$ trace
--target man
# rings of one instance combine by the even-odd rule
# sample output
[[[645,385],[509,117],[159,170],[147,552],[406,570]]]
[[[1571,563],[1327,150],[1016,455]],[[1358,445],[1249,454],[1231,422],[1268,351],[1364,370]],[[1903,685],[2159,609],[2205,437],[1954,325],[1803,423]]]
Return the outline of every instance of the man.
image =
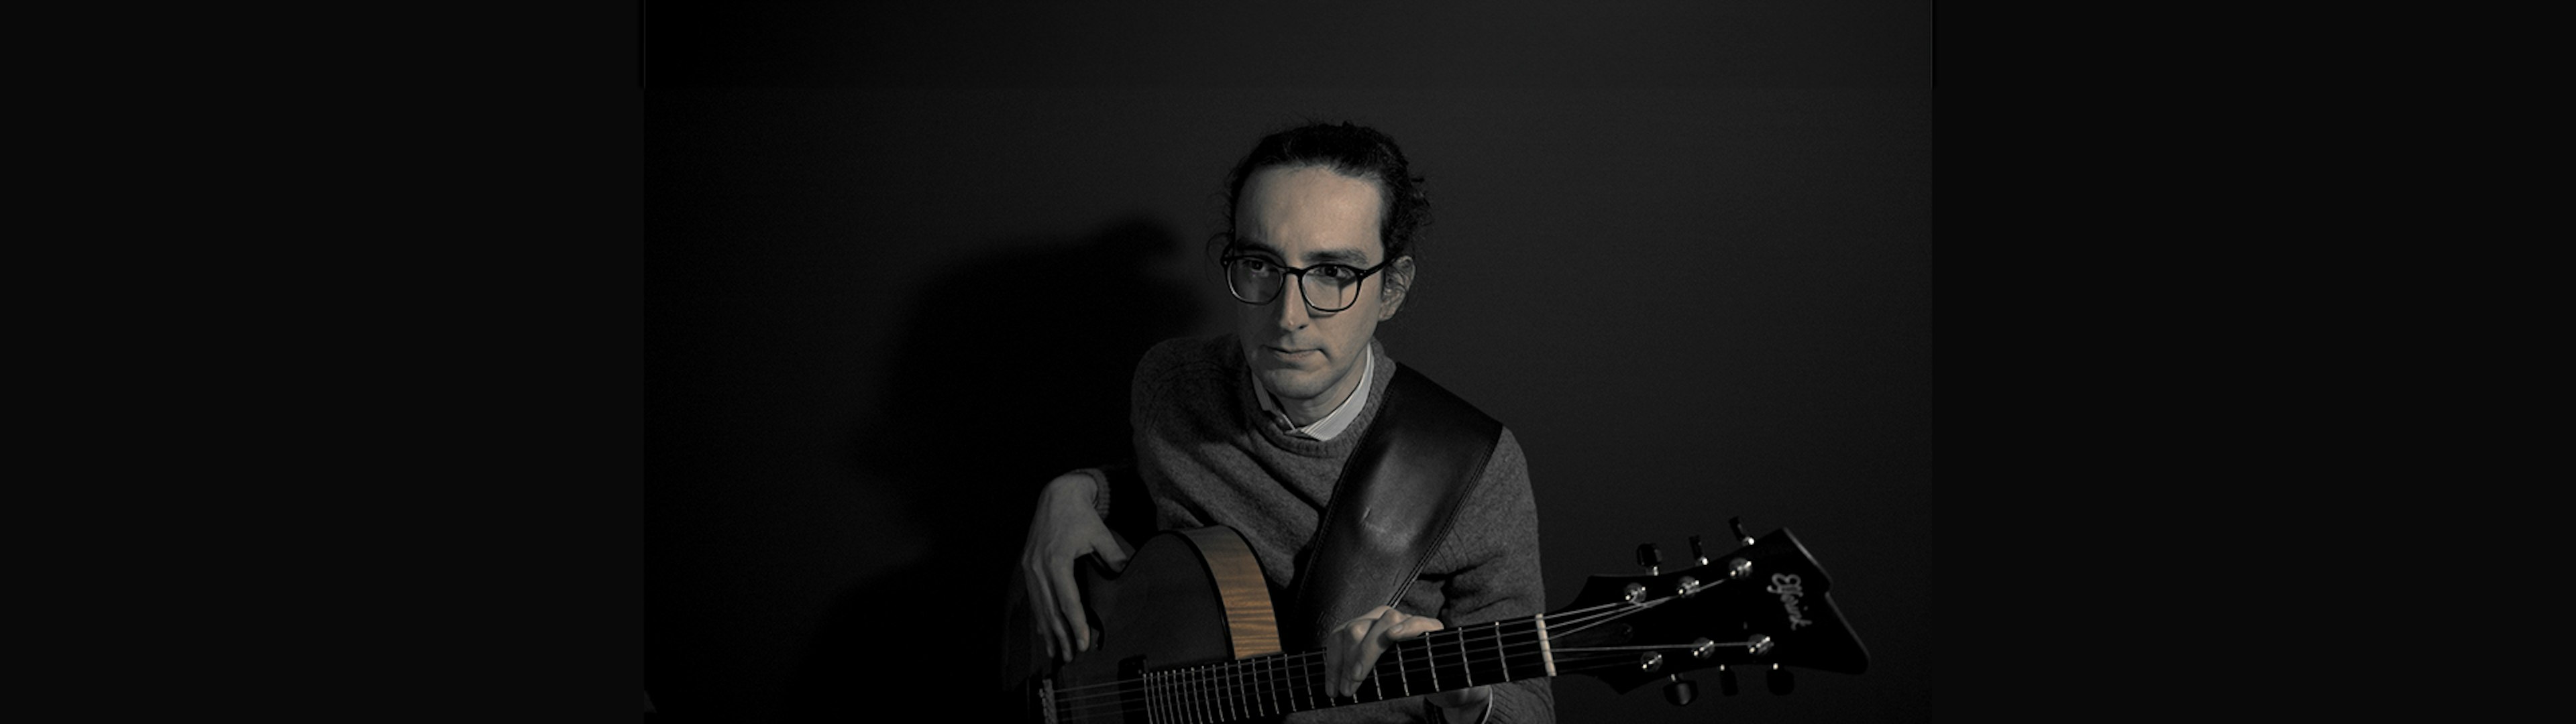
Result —
[[[1306,576],[1335,576],[1336,570],[1304,571],[1344,467],[1378,415],[1397,366],[1373,337],[1378,325],[1396,316],[1417,276],[1412,248],[1427,217],[1427,199],[1395,141],[1374,130],[1346,124],[1310,125],[1267,136],[1236,166],[1229,180],[1228,220],[1221,260],[1229,290],[1239,302],[1234,332],[1213,339],[1167,341],[1146,354],[1131,384],[1131,418],[1136,456],[1132,477],[1121,470],[1087,469],[1057,477],[1044,489],[1024,549],[1021,576],[1051,653],[1066,661],[1092,645],[1074,585],[1073,564],[1082,555],[1096,555],[1116,570],[1129,554],[1105,523],[1114,506],[1149,505],[1160,530],[1226,525],[1245,536],[1273,587],[1286,590]],[[1342,673],[1329,691],[1346,697],[1391,644],[1444,626],[1530,616],[1544,611],[1544,589],[1539,577],[1535,510],[1522,451],[1506,428],[1491,445],[1446,530],[1397,607],[1379,606],[1319,633],[1327,671]],[[1552,696],[1544,678],[1291,715],[1290,722],[1379,721],[1552,722]]]

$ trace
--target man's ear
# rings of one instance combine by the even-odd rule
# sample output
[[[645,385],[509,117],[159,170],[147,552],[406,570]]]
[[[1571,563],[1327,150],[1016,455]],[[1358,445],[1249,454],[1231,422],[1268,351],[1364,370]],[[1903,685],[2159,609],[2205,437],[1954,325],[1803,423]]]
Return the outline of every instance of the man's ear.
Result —
[[[1415,265],[1410,255],[1397,258],[1382,273],[1380,321],[1391,319],[1399,310],[1415,279]]]

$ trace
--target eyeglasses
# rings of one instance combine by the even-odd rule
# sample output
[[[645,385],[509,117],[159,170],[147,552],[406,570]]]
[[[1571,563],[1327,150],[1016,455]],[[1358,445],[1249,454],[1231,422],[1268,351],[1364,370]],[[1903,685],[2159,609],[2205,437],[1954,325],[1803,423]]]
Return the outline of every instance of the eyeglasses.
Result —
[[[1299,278],[1304,301],[1315,312],[1338,312],[1349,308],[1357,301],[1362,280],[1386,267],[1388,261],[1363,269],[1335,263],[1324,263],[1305,268],[1288,267],[1259,256],[1235,255],[1221,259],[1230,293],[1238,300],[1248,304],[1267,304],[1283,290],[1286,276],[1294,275]]]

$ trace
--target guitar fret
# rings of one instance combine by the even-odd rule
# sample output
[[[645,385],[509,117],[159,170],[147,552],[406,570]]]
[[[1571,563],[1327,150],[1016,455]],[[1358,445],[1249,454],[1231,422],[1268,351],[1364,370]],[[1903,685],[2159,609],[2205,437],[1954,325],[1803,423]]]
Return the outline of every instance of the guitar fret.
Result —
[[[1331,705],[1327,687],[1328,678],[1322,670],[1324,664],[1322,655],[1312,657],[1307,666],[1308,678],[1307,690],[1311,699],[1317,702],[1316,709]]]
[[[1317,707],[1313,702],[1312,690],[1314,678],[1310,673],[1313,661],[1306,661],[1298,664],[1292,669],[1292,673],[1296,680],[1297,699],[1304,710],[1311,710]]]
[[[1209,680],[1207,667],[1199,667],[1192,672],[1195,706],[1200,722],[1213,721],[1213,693]]]
[[[1414,696],[1414,671],[1404,668],[1404,647],[1394,647],[1394,649],[1386,649],[1387,654],[1393,654],[1396,659],[1396,684],[1404,688],[1404,696]]]
[[[1305,703],[1305,692],[1301,681],[1304,668],[1303,664],[1294,662],[1296,657],[1291,656],[1289,664],[1283,672],[1283,685],[1287,687],[1289,692],[1286,698],[1291,704],[1291,711],[1302,711]]]
[[[1501,627],[1502,621],[1496,621],[1489,625],[1489,632],[1496,647],[1498,665],[1502,670],[1504,679],[1509,680],[1511,677],[1509,653],[1509,643]]]
[[[1425,658],[1429,665],[1428,669],[1430,681],[1429,691],[1441,691],[1438,678],[1439,668],[1436,654],[1437,646],[1432,644],[1430,635],[1423,636]]]
[[[1466,635],[1462,632],[1457,638],[1458,649],[1461,659],[1461,672],[1464,679],[1466,688],[1475,686],[1472,670],[1474,663],[1466,647]]]

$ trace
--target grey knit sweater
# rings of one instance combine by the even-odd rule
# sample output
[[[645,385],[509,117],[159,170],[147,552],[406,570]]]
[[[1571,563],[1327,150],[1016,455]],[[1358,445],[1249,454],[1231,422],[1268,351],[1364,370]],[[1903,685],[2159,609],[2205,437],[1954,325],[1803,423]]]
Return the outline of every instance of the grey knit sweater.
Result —
[[[1225,524],[1247,538],[1274,590],[1287,591],[1304,572],[1295,569],[1312,540],[1345,462],[1374,419],[1396,367],[1379,343],[1370,346],[1377,363],[1369,398],[1351,427],[1329,442],[1293,437],[1266,423],[1234,336],[1170,340],[1157,346],[1140,362],[1131,387],[1131,413],[1137,470],[1151,496],[1158,527],[1172,530]],[[1536,513],[1524,456],[1510,430],[1504,430],[1475,489],[1464,500],[1453,528],[1397,608],[1411,615],[1432,615],[1451,627],[1543,613],[1546,601],[1539,565]],[[1553,722],[1552,697],[1546,678],[1494,685],[1490,722]],[[1417,698],[1294,714],[1288,723],[1418,721],[1430,710]],[[1112,504],[1103,485],[1102,513]],[[1294,641],[1303,632],[1284,632]]]

